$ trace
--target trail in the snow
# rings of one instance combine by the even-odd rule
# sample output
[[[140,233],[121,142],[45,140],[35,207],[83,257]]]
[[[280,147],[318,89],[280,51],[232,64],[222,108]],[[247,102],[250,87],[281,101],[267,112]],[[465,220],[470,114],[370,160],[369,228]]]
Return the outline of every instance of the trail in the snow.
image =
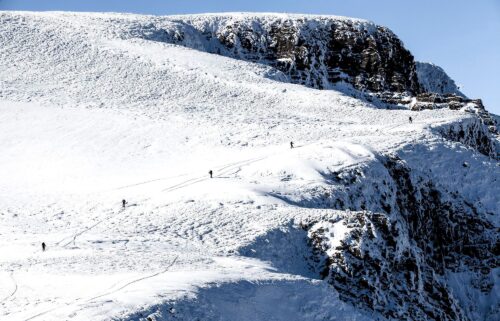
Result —
[[[0,304],[1,303],[13,297],[16,293],[18,289],[18,286],[16,281],[14,277],[14,270],[12,270],[9,276],[12,281],[14,288],[12,292],[8,295],[2,299],[0,300]]]
[[[216,178],[228,174],[231,170],[257,162],[267,158],[277,153],[273,153],[264,157],[259,157],[248,159],[241,161],[235,162],[217,167],[218,171],[218,175],[215,176]],[[76,239],[83,234],[91,230],[104,222],[109,220],[121,213],[126,209],[121,208],[116,214],[111,210],[114,214],[103,219],[90,226],[83,229],[72,236],[66,237],[59,241],[54,244],[58,245],[70,238],[71,240],[61,246],[66,247],[71,244],[75,244]],[[206,176],[201,177],[196,177],[174,185],[162,190],[162,192],[169,192],[186,187],[190,186],[197,183],[208,180]],[[123,188],[145,184],[152,182],[166,179],[180,177],[188,175],[186,174],[182,174],[175,176],[166,178],[162,178],[149,181],[126,186],[120,188]],[[141,202],[145,202],[148,198],[141,200]]]
[[[113,213],[113,215],[108,216],[105,218],[88,227],[85,228],[73,235],[66,237],[55,243],[55,245],[59,245],[60,244],[69,238],[71,238],[72,239],[68,242],[62,245],[62,247],[65,247],[72,243],[74,244],[77,238],[78,237],[94,228],[99,225],[105,221],[112,219],[115,216],[121,213],[125,209],[121,209],[116,213],[112,210],[107,211]]]
[[[189,175],[187,174],[189,173],[185,173],[179,175],[161,178],[155,179],[150,180],[138,183],[128,185],[120,187],[113,189],[114,190],[119,190],[137,186],[142,185],[143,185],[159,181],[172,179],[181,177]]]
[[[227,174],[236,167],[237,168],[251,164],[260,161],[270,156],[269,156],[249,159],[237,162],[232,163],[227,165],[223,165],[223,167],[218,168],[218,173],[213,178],[219,178],[223,175]],[[202,176],[200,177],[196,177],[163,189],[162,192],[169,192],[186,187],[190,186],[203,181],[209,180],[210,178],[206,176]]]
[[[248,159],[224,165],[221,167],[214,167],[218,171],[214,177],[215,178],[220,178],[224,175],[229,174],[232,170],[241,168],[241,167],[249,165],[261,161],[270,157],[278,154],[278,152],[274,152],[269,154],[265,156],[253,158]],[[163,189],[162,192],[169,192],[189,186],[204,181],[211,179],[205,175],[204,176],[196,177]],[[296,149],[305,147],[318,143],[316,142],[302,145],[293,148]]]
[[[173,266],[174,266],[178,259],[179,255],[176,255],[176,256],[172,261],[170,264],[168,264],[166,268],[158,272],[151,274],[147,276],[136,279],[125,284],[117,289],[94,297],[87,300],[87,302],[89,302],[102,297],[110,295],[122,290],[127,287],[131,285],[147,279],[153,278],[153,277],[166,273]]]
[[[83,305],[83,304],[92,302],[93,300],[113,294],[118,292],[133,284],[149,279],[168,272],[171,267],[175,265],[180,255],[176,255],[170,264],[168,264],[166,268],[160,271],[140,278],[130,281],[116,289],[107,292],[87,299],[86,298],[84,303],[73,302],[64,304],[42,312],[28,318],[23,321],[33,320],[49,313],[65,307],[71,306],[77,304]],[[74,301],[80,301],[81,299],[80,297]],[[79,310],[78,311],[82,310],[83,308]]]
[[[245,166],[265,159],[278,154],[278,152],[274,152],[262,157],[257,157],[234,162],[227,164],[214,167],[217,172],[214,178],[221,178],[221,175],[229,174],[226,170],[231,170],[235,167]],[[192,185],[200,182],[208,180],[207,175],[198,176],[173,185],[166,188],[161,191],[163,192],[168,192]],[[178,175],[154,179],[137,183],[127,185],[115,188],[112,190],[119,190],[138,186],[156,182],[164,180],[168,180],[190,175],[188,173],[184,173]],[[309,146],[318,143],[316,142],[295,146],[294,149],[297,149]],[[144,201],[150,199],[148,198],[141,200]]]

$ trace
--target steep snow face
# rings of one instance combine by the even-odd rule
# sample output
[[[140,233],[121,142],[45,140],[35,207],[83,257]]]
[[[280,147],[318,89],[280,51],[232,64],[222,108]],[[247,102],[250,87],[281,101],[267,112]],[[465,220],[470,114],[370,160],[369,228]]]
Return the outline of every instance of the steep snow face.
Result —
[[[431,63],[421,62],[416,62],[416,69],[418,80],[421,86],[425,91],[430,92],[442,94],[454,94],[466,98],[466,97],[459,89],[454,80],[450,78],[442,68],[436,65]]]
[[[500,311],[498,261],[499,191],[498,138],[482,122],[476,108],[408,110],[404,108],[388,109],[334,90],[315,90],[316,85],[289,79],[292,74],[278,65],[252,58],[248,48],[240,56],[216,37],[229,34],[262,35],[262,43],[270,46],[284,35],[272,31],[275,24],[292,35],[302,30],[310,44],[323,43],[311,29],[317,23],[319,36],[326,37],[328,28],[355,28],[353,39],[384,39],[384,31],[370,23],[351,18],[244,14],[168,17],[109,14],[37,13],[0,13],[0,237],[0,318],[15,320],[302,320],[498,320]],[[288,37],[279,44],[277,53],[288,53]],[[41,241],[47,243],[47,251],[41,251]]]

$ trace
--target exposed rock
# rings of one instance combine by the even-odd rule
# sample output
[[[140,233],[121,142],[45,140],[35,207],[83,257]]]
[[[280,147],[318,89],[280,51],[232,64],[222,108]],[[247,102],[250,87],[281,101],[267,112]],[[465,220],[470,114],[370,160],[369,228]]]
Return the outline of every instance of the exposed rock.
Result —
[[[151,40],[172,43],[234,58],[268,65],[279,71],[277,79],[320,89],[338,88],[339,83],[347,84],[359,91],[365,92],[367,99],[371,100],[371,96],[389,105],[409,107],[413,110],[444,108],[457,110],[470,106],[484,110],[481,100],[468,99],[442,68],[433,64],[417,62],[398,37],[387,28],[364,20],[330,16],[284,15],[271,14],[228,14],[213,16],[211,20],[203,16],[180,16],[174,20],[161,21],[144,26],[132,26],[130,36]]]
[[[344,199],[342,208],[356,211],[346,213],[343,218],[335,221],[321,221],[308,226],[310,241],[317,257],[316,262],[323,262],[325,267],[320,275],[334,286],[342,299],[391,319],[406,320],[471,320],[470,307],[476,304],[473,298],[466,302],[456,297],[447,277],[451,273],[468,273],[471,277],[469,286],[479,293],[491,294],[494,284],[494,270],[498,266],[498,231],[484,216],[480,211],[459,196],[440,189],[428,178],[415,175],[402,159],[392,156],[381,160],[387,174],[377,178],[353,169],[350,177],[361,177],[352,181],[344,173],[341,184],[346,185],[344,197],[337,192],[332,192],[331,197]],[[366,198],[370,190],[378,190],[379,199]]]
[[[480,99],[470,99],[454,94],[441,94],[429,92],[424,93],[420,93],[415,97],[416,99],[411,106],[413,110],[419,111],[425,109],[429,109],[448,108],[456,110],[466,107],[473,108],[480,110],[484,110],[484,105]],[[404,101],[400,100],[400,104],[404,104]]]
[[[484,118],[479,114],[479,119],[474,119],[460,123],[456,123],[439,128],[438,131],[440,133],[447,139],[458,142],[475,149],[485,155],[495,159],[500,159],[500,145],[498,140],[493,137],[499,135],[496,126],[488,126],[492,120],[487,112]]]
[[[362,91],[379,92],[388,91],[415,94],[421,92],[417,76],[414,58],[394,33],[387,28],[362,20],[328,16],[232,15],[228,14],[209,20],[202,16],[190,16],[177,20],[176,31],[171,30],[162,32],[158,29],[152,32],[133,35],[152,40],[169,42],[204,50],[238,59],[266,64],[283,72],[291,82],[319,89],[329,89],[339,82],[345,82]],[[193,37],[193,27],[199,36]]]

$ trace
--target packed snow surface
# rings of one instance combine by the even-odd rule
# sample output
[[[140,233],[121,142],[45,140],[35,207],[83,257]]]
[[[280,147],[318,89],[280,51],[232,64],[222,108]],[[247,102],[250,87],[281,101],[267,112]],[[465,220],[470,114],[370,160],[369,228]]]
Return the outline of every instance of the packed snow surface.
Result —
[[[133,28],[158,17],[112,14],[14,13],[1,12],[0,17],[0,281],[0,320],[136,320],[154,314],[188,320],[370,320],[374,317],[340,300],[334,289],[308,270],[301,255],[291,255],[304,246],[302,238],[281,241],[269,260],[268,245],[261,237],[314,218],[335,217],[338,211],[299,205],[309,198],[314,186],[328,185],[324,173],[373,162],[383,153],[404,153],[421,168],[431,168],[438,183],[462,189],[491,212],[498,211],[498,169],[490,159],[458,143],[444,141],[432,128],[470,119],[470,114],[447,110],[415,112],[407,110],[385,110],[333,90],[322,91],[272,80],[270,68],[178,46],[123,36]],[[472,172],[461,166],[463,162],[485,165],[485,170]],[[448,169],[457,170],[454,182],[449,182]],[[339,226],[334,231],[339,241],[345,231]],[[41,242],[47,243],[47,250],[42,253]],[[123,209],[121,199],[128,201]]]

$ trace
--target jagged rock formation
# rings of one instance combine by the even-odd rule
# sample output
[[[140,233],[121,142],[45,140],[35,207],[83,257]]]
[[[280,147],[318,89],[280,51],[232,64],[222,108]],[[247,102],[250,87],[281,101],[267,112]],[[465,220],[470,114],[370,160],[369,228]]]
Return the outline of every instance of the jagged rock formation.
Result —
[[[405,92],[409,94],[415,94],[421,91],[417,76],[414,58],[394,33],[385,27],[376,25],[368,21],[338,17],[275,15],[221,15],[208,20],[203,16],[191,16],[179,18],[175,29],[162,30],[160,26],[155,26],[154,31],[137,35],[151,40],[164,41],[184,45],[235,58],[269,65],[283,72],[291,82],[321,89],[327,89],[342,81],[347,83],[359,90],[367,90],[373,92]]]
[[[488,126],[494,126],[493,121],[480,100],[467,98],[442,68],[433,64],[417,62],[398,37],[390,29],[363,20],[329,16],[259,15],[229,14],[213,16],[209,19],[205,16],[181,16],[172,20],[159,22],[145,26],[134,26],[128,31],[129,36],[181,45],[234,58],[268,65],[279,71],[280,75],[272,75],[277,79],[320,89],[339,88],[339,84],[347,84],[360,91],[366,92],[368,99],[372,96],[390,105],[404,106],[417,110],[441,108],[460,109],[466,107],[475,108]]]
[[[356,305],[381,314],[390,319],[405,320],[471,320],[489,317],[475,312],[473,297],[466,302],[457,298],[450,277],[453,273],[468,273],[471,277],[469,286],[482,295],[489,296],[494,286],[495,270],[498,266],[499,244],[498,230],[477,208],[459,195],[439,188],[431,179],[417,174],[400,158],[391,155],[381,158],[379,163],[371,166],[379,168],[375,172],[382,177],[373,177],[373,168],[368,171],[358,168],[344,173],[331,173],[332,184],[339,188],[328,191],[329,198],[323,199],[324,206],[353,211],[333,220],[310,222],[304,227],[309,233],[310,244],[314,254],[311,258],[322,277],[335,287],[343,299]],[[498,306],[492,308],[490,317],[496,313]]]
[[[449,108],[453,110],[458,110],[464,107],[469,107],[477,109],[484,110],[484,106],[480,99],[471,99],[465,98],[459,95],[453,94],[442,94],[431,92],[421,93],[416,96],[416,101],[412,105],[412,110],[417,110],[443,108]]]

